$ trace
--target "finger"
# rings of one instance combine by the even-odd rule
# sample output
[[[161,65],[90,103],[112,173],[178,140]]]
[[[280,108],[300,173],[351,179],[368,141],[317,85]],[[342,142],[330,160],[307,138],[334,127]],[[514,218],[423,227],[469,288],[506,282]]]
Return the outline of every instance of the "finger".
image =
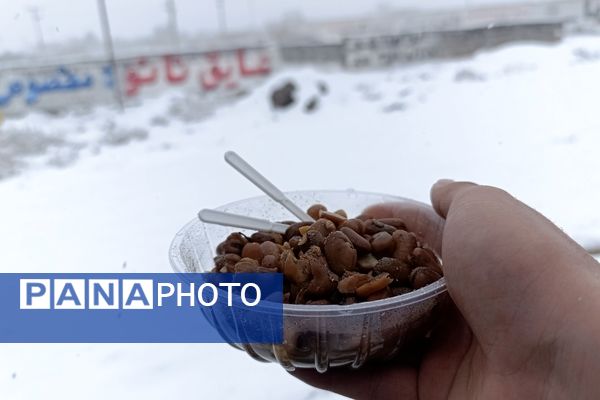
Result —
[[[437,182],[432,186],[431,193],[431,200],[433,207],[438,214],[444,218],[446,218],[452,203],[457,197],[472,188],[478,186],[474,183],[470,182],[456,182],[451,180],[443,179]]]
[[[444,220],[430,207],[424,204],[405,202],[393,202],[389,203],[383,203],[368,207],[363,213],[376,218],[383,218],[388,217],[401,218],[405,223],[408,230],[416,234],[439,254],[441,253],[442,234],[444,225]]]
[[[387,399],[392,398],[409,399],[417,399],[417,372],[415,368],[407,366],[389,365],[384,364],[379,366],[365,367],[359,370],[333,369],[323,373],[306,369],[297,369],[292,375],[314,387],[331,391],[355,399]]]

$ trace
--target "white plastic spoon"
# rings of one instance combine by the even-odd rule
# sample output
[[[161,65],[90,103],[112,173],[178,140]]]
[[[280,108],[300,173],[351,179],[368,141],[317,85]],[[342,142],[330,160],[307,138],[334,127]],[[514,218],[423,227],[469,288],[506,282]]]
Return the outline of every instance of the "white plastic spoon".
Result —
[[[315,220],[311,217],[295,204],[280,190],[266,178],[257,171],[236,153],[232,151],[229,151],[224,154],[225,161],[269,196],[288,210],[301,221],[311,222]]]
[[[203,209],[198,214],[199,219],[204,222],[214,224],[226,226],[244,228],[259,231],[275,232],[276,233],[284,234],[289,226],[282,223],[272,222],[267,220],[235,214],[209,209]]]

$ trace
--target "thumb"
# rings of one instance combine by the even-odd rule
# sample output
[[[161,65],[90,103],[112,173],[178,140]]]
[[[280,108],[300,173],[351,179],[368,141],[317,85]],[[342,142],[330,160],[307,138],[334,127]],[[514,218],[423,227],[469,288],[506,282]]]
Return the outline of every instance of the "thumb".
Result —
[[[435,210],[441,217],[446,218],[454,200],[462,194],[474,187],[478,186],[477,184],[470,182],[458,182],[448,179],[440,179],[432,186],[430,195],[432,204]]]

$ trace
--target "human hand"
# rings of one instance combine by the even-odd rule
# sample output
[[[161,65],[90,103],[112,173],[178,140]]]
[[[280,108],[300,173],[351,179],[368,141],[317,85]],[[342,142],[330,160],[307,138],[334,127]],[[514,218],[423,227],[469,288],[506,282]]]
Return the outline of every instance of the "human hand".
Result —
[[[600,381],[596,378],[600,371],[600,265],[584,250],[547,219],[500,189],[467,183],[441,180],[432,187],[431,197],[434,210],[401,203],[388,203],[371,207],[364,212],[375,217],[402,217],[410,230],[416,232],[442,256],[448,291],[456,307],[434,334],[430,343],[419,355],[417,363],[407,363],[400,359],[391,363],[367,366],[361,370],[335,369],[323,374],[310,370],[296,370],[294,375],[312,385],[355,398],[383,399],[552,398],[600,398]]]

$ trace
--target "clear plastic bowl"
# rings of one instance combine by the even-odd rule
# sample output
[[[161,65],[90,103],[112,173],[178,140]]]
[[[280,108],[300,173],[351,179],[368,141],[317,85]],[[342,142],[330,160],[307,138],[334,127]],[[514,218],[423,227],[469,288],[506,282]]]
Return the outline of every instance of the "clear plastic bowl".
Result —
[[[448,297],[444,277],[430,285],[406,294],[385,299],[348,305],[302,305],[284,304],[283,312],[284,324],[284,343],[271,345],[229,343],[235,347],[244,350],[256,360],[278,363],[288,370],[299,368],[313,368],[323,372],[331,367],[350,366],[357,369],[372,360],[385,360],[394,357],[428,334],[435,324]],[[241,229],[205,224],[196,219],[184,226],[176,235],[171,245],[169,255],[172,266],[177,273],[194,273],[209,272],[213,267],[216,246],[231,233]],[[332,209],[345,209],[350,216],[359,215],[367,206],[383,202],[407,202],[424,207],[430,206],[412,200],[389,195],[346,190],[342,191],[300,191],[287,193],[290,199],[304,209],[315,203],[321,203]],[[234,202],[217,208],[223,211],[277,221],[294,219],[289,212],[265,195]],[[219,315],[211,315],[212,324],[220,325]]]

